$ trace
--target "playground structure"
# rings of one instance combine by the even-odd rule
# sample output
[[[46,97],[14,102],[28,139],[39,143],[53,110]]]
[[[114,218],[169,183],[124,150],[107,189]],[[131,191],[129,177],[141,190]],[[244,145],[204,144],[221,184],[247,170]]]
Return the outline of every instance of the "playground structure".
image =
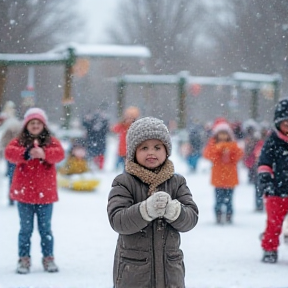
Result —
[[[125,88],[128,85],[173,85],[178,87],[178,110],[177,121],[179,129],[184,129],[186,126],[187,115],[186,110],[186,100],[188,87],[195,84],[201,85],[224,86],[230,86],[236,88],[243,88],[251,91],[251,100],[250,104],[251,118],[256,120],[258,115],[258,97],[260,89],[265,85],[269,84],[273,86],[274,96],[273,94],[274,103],[276,103],[280,96],[280,91],[282,79],[281,74],[270,74],[272,75],[238,72],[236,72],[227,77],[206,77],[192,76],[186,71],[182,71],[174,75],[125,75],[111,80],[117,83],[117,88],[118,118],[122,115],[125,104]]]
[[[186,71],[182,71],[177,74],[171,75],[150,75],[146,74],[138,75],[126,75],[112,79],[117,85],[117,101],[118,117],[120,118],[123,112],[125,105],[125,88],[128,85],[173,85],[178,87],[178,113],[177,118],[178,128],[182,129],[186,127],[186,100],[188,87],[192,85],[229,86],[236,88],[242,88],[251,91],[251,99],[250,104],[251,118],[256,120],[258,113],[258,95],[260,90],[263,86],[268,84],[273,86],[274,97],[274,102],[277,102],[280,96],[280,91],[282,79],[281,75],[277,74],[270,74],[272,75],[250,73],[236,72],[229,76],[225,77],[206,77],[192,76]],[[26,67],[41,65],[65,65],[64,80],[65,81],[62,101],[64,113],[64,120],[63,127],[68,129],[70,125],[71,115],[71,105],[73,101],[71,90],[73,79],[73,68],[77,59],[86,58],[140,58],[142,59],[152,57],[148,48],[141,46],[98,45],[86,45],[73,43],[71,44],[61,45],[45,53],[31,54],[0,54],[0,105],[2,104],[8,67],[11,66],[28,66]]]
[[[27,67],[43,65],[65,65],[64,80],[64,89],[62,101],[64,112],[64,122],[63,127],[67,129],[69,128],[71,115],[71,105],[73,101],[71,93],[73,78],[73,68],[78,58],[139,58],[143,59],[151,56],[149,49],[143,46],[131,46],[109,45],[90,45],[72,43],[60,45],[49,51],[44,53],[32,54],[0,54],[0,105],[3,105],[3,97],[5,90],[5,86],[8,69],[9,66],[27,66]]]

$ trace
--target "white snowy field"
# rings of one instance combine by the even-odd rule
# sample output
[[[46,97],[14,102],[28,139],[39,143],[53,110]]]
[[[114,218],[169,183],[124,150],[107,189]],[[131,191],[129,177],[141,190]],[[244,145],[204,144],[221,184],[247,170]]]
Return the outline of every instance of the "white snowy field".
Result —
[[[109,137],[106,162],[104,171],[94,173],[101,181],[99,188],[94,192],[74,192],[59,188],[60,201],[54,205],[53,222],[52,226],[55,239],[55,256],[56,262],[60,269],[60,273],[50,274],[44,272],[41,264],[40,241],[36,223],[32,239],[32,249],[31,253],[32,261],[31,273],[26,275],[19,275],[15,273],[17,258],[17,241],[19,226],[19,221],[16,207],[9,207],[7,201],[8,180],[5,176],[5,162],[0,159],[0,179],[1,183],[0,200],[0,288],[112,288],[112,274],[113,256],[116,243],[117,235],[110,227],[106,212],[107,198],[113,178],[119,173],[112,170],[115,159],[117,143],[114,137]],[[288,288],[288,245],[284,244],[282,236],[279,251],[279,260],[277,264],[265,264],[260,261],[262,254],[259,237],[265,226],[265,213],[254,212],[254,193],[253,186],[247,184],[247,171],[239,164],[240,185],[235,189],[234,200],[234,223],[230,225],[216,225],[213,212],[214,198],[214,189],[210,184],[210,165],[205,159],[201,160],[196,174],[189,174],[187,166],[178,154],[175,144],[171,158],[175,165],[176,172],[185,176],[200,211],[200,216],[198,224],[192,231],[182,234],[182,247],[186,270],[186,288]]]

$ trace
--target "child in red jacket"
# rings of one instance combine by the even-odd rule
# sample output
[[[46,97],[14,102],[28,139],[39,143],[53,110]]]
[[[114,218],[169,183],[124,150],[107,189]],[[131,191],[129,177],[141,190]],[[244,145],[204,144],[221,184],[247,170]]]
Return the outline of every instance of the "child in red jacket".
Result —
[[[64,157],[64,151],[59,141],[54,137],[52,137],[47,125],[47,117],[45,112],[39,108],[29,108],[25,114],[22,129],[18,137],[13,139],[8,145],[5,150],[5,158],[16,166],[10,190],[10,197],[18,202],[18,210],[20,218],[20,229],[18,241],[18,247],[19,259],[17,269],[17,273],[26,274],[30,271],[30,241],[33,230],[34,214],[36,214],[39,232],[41,237],[41,245],[43,257],[42,261],[45,271],[52,272],[58,272],[58,267],[54,264],[53,247],[53,237],[51,229],[51,222],[53,203],[58,200],[55,163],[60,162]]]

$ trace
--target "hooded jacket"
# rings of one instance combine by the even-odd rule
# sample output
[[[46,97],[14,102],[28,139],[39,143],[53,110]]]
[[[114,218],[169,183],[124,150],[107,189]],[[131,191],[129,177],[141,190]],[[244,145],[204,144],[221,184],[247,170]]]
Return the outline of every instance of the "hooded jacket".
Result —
[[[278,130],[271,133],[271,134],[266,141],[262,149],[258,164],[258,178],[260,190],[267,196],[271,196],[288,197],[288,137],[284,135]]]
[[[275,129],[268,138],[265,142],[261,152],[258,164],[258,180],[259,188],[263,194],[267,196],[271,196],[288,197],[288,168],[287,164],[288,160],[288,137],[280,132],[280,123],[283,121],[288,119],[288,99],[284,99],[279,101],[276,105],[274,113],[274,119]]]

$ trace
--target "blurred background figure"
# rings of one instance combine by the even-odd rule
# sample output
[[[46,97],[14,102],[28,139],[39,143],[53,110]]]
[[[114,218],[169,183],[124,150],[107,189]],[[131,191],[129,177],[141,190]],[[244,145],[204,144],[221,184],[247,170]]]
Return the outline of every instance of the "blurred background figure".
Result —
[[[84,145],[85,141],[84,139],[76,138],[75,139],[71,139],[71,147],[68,153],[67,159],[66,160],[64,166],[60,167],[59,169],[59,173],[63,175],[66,175],[81,174],[89,171],[89,168],[87,158],[87,153]]]
[[[1,153],[3,156],[3,152],[10,141],[18,135],[21,129],[21,121],[17,118],[16,113],[16,107],[13,101],[7,101],[4,106],[0,116],[3,120],[3,122],[0,128],[1,137],[0,144]],[[9,186],[8,193],[9,201],[9,205],[14,205],[14,201],[10,198],[9,193],[10,187],[12,182],[14,170],[16,165],[6,160],[7,165],[6,176],[8,176],[9,180]]]
[[[124,111],[123,116],[120,122],[116,123],[115,125],[111,127],[111,132],[118,134],[118,148],[116,164],[115,167],[117,171],[120,167],[124,168],[126,156],[126,135],[129,128],[133,122],[139,118],[140,114],[138,107],[132,106],[130,106]]]
[[[207,144],[209,140],[212,135],[212,132],[213,122],[209,121],[204,124],[203,138],[202,136],[203,142],[204,146],[205,145]]]
[[[192,172],[196,172],[197,168],[198,160],[200,159],[202,151],[203,145],[202,136],[201,134],[203,129],[201,125],[197,124],[192,124],[189,130],[188,141],[188,152],[186,158],[189,167],[189,171]]]
[[[243,152],[236,142],[232,129],[225,119],[217,119],[213,125],[212,136],[203,150],[203,156],[212,162],[211,179],[211,183],[215,188],[215,204],[214,208],[217,224],[223,223],[222,222],[223,215],[226,215],[225,219],[227,223],[232,223],[232,217],[234,213],[233,204],[233,194],[235,186],[239,184],[238,178],[237,163],[243,157]],[[222,210],[224,206],[226,209]]]
[[[243,123],[244,135],[244,151],[243,162],[246,167],[247,167],[248,171],[248,180],[250,184],[254,184],[256,180],[256,176],[257,172],[255,168],[256,162],[254,151],[256,145],[259,140],[259,127],[258,123],[254,120],[253,119],[249,119]]]
[[[231,123],[231,127],[234,133],[236,140],[238,141],[244,138],[243,132],[242,125],[240,121],[235,121]]]
[[[99,184],[99,179],[96,178],[93,170],[87,158],[88,153],[86,147],[85,138],[71,138],[70,148],[68,150],[68,154],[65,159],[64,164],[59,165],[58,172],[58,179],[57,177],[59,187],[75,191],[94,191]]]
[[[108,105],[106,103],[102,103],[96,110],[95,112],[90,113],[83,118],[83,125],[86,130],[86,144],[88,155],[87,155],[89,160],[92,160],[98,169],[101,170],[104,168],[105,160],[106,144],[107,134],[109,130],[109,122],[107,118],[106,111]]]
[[[253,167],[252,165],[251,170],[253,171],[249,173],[253,175],[253,179],[255,187],[255,210],[258,211],[262,211],[264,210],[263,199],[263,194],[261,189],[259,189],[258,182],[258,173],[257,171],[258,167],[258,163],[261,152],[261,150],[265,142],[265,141],[269,134],[269,130],[266,126],[262,125],[259,125],[259,131],[256,131],[255,134],[256,143],[252,152],[252,156],[250,157],[254,159]]]

